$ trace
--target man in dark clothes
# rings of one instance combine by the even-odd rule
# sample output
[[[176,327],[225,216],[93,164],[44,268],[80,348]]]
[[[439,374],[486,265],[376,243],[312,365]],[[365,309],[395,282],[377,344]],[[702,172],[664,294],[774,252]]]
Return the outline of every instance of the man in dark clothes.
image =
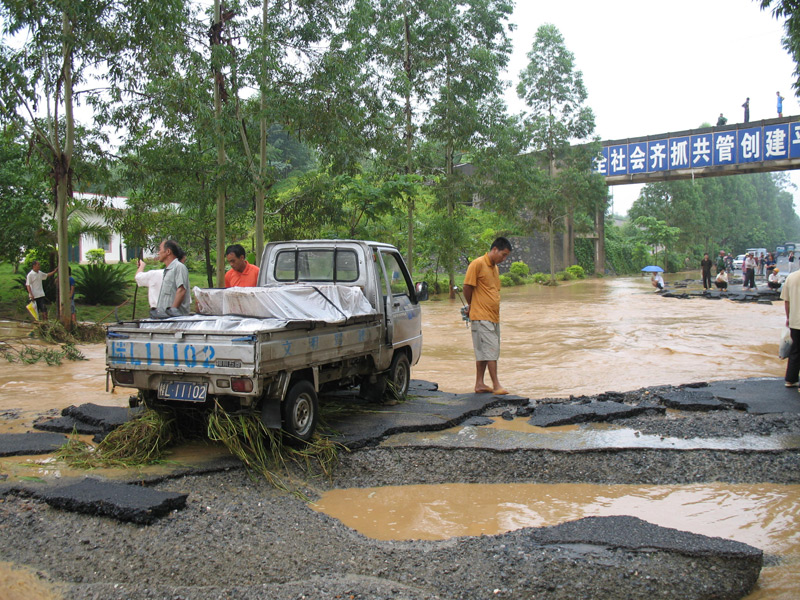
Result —
[[[703,284],[704,290],[710,289],[712,285],[711,280],[711,269],[713,264],[709,257],[708,253],[705,253],[703,259],[700,264],[702,273]]]

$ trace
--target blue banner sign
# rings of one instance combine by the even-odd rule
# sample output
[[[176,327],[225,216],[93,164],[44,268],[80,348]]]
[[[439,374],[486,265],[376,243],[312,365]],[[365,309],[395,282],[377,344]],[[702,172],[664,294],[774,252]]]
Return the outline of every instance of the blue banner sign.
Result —
[[[609,177],[742,164],[794,158],[800,158],[800,122],[768,125],[648,140],[604,147],[594,162],[594,172]]]

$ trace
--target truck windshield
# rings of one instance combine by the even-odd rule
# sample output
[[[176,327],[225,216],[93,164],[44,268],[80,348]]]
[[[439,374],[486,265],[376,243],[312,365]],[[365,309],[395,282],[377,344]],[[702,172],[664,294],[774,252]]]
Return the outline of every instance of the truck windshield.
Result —
[[[346,249],[300,249],[296,250],[285,250],[278,253],[275,263],[274,280],[288,282],[303,281],[326,282],[352,282],[359,279],[359,269],[357,255],[354,250]]]

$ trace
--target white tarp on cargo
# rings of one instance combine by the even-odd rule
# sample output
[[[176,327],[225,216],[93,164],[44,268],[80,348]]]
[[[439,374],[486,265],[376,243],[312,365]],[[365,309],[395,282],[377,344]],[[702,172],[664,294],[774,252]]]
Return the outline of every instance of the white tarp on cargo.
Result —
[[[240,317],[231,315],[225,316],[188,315],[160,320],[139,320],[139,329],[157,330],[164,329],[172,331],[181,330],[208,333],[239,333],[244,334],[283,329],[288,324],[287,320],[267,318],[254,318]]]
[[[236,287],[224,289],[210,289],[194,288],[197,312],[206,315],[234,315],[264,319],[270,318],[288,321],[320,321],[330,323],[344,322],[348,318],[376,313],[359,287],[336,285],[315,285],[297,284],[292,285],[265,287]]]

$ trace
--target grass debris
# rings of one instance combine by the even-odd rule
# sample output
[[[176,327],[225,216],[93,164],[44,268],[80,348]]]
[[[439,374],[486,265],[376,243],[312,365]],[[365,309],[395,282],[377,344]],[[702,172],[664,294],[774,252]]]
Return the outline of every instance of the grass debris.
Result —
[[[73,343],[68,343],[61,345],[60,349],[31,345],[24,343],[12,343],[5,341],[0,341],[0,356],[13,363],[18,362],[25,364],[33,364],[43,361],[50,366],[56,366],[61,364],[63,360],[86,360],[83,354],[77,349]]]
[[[304,494],[290,484],[291,467],[296,466],[307,474],[321,474],[329,478],[338,461],[338,449],[343,447],[322,436],[316,436],[309,442],[296,446],[285,444],[285,432],[266,428],[256,413],[244,413],[230,414],[217,403],[208,418],[208,436],[211,440],[222,442],[230,452],[242,461],[250,472],[258,473],[276,488],[289,492],[302,499],[309,500]]]
[[[58,320],[39,321],[34,325],[33,334],[43,340],[56,344],[71,343],[98,343],[104,341],[106,333],[105,327],[101,324],[95,323],[79,323],[68,329]]]
[[[56,457],[72,467],[86,469],[105,467],[121,467],[125,468],[143,466],[162,462],[164,451],[176,438],[177,432],[174,419],[170,414],[148,409],[112,431],[96,446],[81,441],[75,432],[62,448],[57,452]]]

